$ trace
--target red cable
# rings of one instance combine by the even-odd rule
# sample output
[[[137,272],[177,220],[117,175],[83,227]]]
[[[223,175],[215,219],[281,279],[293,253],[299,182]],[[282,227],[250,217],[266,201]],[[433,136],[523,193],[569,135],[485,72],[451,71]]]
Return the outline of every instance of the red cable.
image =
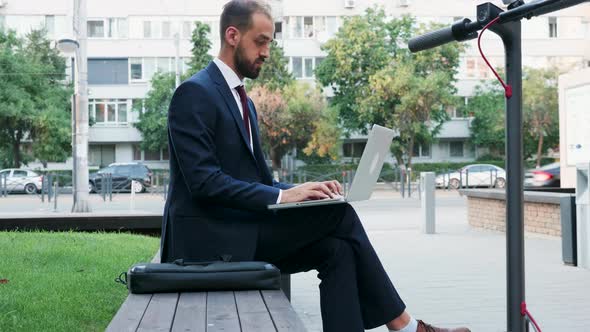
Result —
[[[526,317],[532,322],[536,329],[536,331],[541,332],[541,330],[539,326],[535,320],[527,309],[526,304],[527,303],[523,301],[521,304],[521,315]]]
[[[484,60],[488,66],[500,82],[505,90],[505,95],[507,99],[511,98],[512,94],[512,88],[511,86],[506,84],[491,65],[485,56],[481,48],[481,38],[485,30],[498,21],[500,17],[498,16],[487,24],[481,31],[478,37],[478,48],[481,55]]]

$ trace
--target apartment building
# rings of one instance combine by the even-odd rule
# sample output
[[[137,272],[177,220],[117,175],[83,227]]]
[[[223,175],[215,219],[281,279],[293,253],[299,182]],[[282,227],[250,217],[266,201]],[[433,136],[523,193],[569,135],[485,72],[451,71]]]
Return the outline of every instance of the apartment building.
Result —
[[[219,50],[219,16],[225,0],[200,1],[196,0],[88,0],[88,58],[89,112],[95,123],[90,129],[89,146],[89,161],[91,165],[100,166],[115,162],[141,161],[153,168],[167,168],[168,150],[144,151],[140,149],[141,135],[133,126],[139,115],[133,109],[133,105],[140,105],[149,90],[149,80],[156,71],[175,71],[175,55],[179,53],[182,71],[187,71],[186,61],[190,58],[192,22],[198,20],[211,26],[212,56]],[[299,81],[315,82],[314,70],[326,56],[320,46],[334,36],[346,17],[363,14],[366,8],[377,5],[384,8],[388,16],[393,17],[408,14],[415,16],[419,23],[437,22],[448,24],[462,17],[474,18],[477,1],[467,0],[442,1],[414,0],[270,0],[276,20],[276,38],[284,48],[290,70]],[[541,67],[553,64],[573,68],[590,67],[590,4],[585,4],[545,16],[523,21],[523,65]],[[15,29],[22,35],[34,28],[44,27],[54,41],[72,36],[73,0],[0,0],[0,29]],[[459,109],[448,109],[451,120],[445,123],[434,144],[426,146],[415,146],[414,162],[467,161],[475,159],[479,152],[469,141],[471,118]],[[492,75],[479,55],[475,41],[470,41],[467,51],[461,56],[456,93],[468,103],[475,87],[482,79],[491,79]],[[485,33],[483,42],[486,53],[493,66],[502,66],[504,61],[502,43],[493,33]],[[345,158],[359,157],[367,137],[354,135],[344,141],[342,153]],[[50,167],[67,168],[70,162]],[[180,41],[177,45],[174,38],[178,33]],[[498,6],[502,1],[492,1]]]

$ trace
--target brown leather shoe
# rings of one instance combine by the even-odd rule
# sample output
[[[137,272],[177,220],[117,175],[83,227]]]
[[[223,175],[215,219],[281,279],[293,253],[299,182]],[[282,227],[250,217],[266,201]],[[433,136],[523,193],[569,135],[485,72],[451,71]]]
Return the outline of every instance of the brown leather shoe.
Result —
[[[470,332],[470,329],[464,327],[452,329],[442,328],[435,327],[422,321],[423,320],[416,320],[418,321],[418,325],[417,332]]]

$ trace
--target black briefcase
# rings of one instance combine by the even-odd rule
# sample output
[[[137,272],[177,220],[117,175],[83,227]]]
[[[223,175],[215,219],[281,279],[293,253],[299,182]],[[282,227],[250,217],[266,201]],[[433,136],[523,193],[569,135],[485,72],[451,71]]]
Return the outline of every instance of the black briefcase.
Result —
[[[202,291],[217,290],[275,290],[280,289],[281,274],[279,269],[270,263],[254,261],[234,262],[221,261],[205,262],[185,262],[181,260],[177,260],[172,263],[139,263],[132,266],[127,273],[123,273],[116,281],[127,285],[129,292],[134,294]]]

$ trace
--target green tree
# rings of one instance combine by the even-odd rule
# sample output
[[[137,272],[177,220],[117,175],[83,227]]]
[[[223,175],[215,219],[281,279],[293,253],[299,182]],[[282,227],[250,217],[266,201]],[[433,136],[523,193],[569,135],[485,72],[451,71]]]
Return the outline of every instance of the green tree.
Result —
[[[265,62],[257,79],[253,80],[248,80],[247,87],[249,90],[254,87],[259,86],[264,86],[270,90],[282,89],[286,86],[292,84],[294,81],[294,77],[288,70],[288,61],[284,54],[284,51],[282,47],[278,45],[276,41],[272,41],[270,49],[270,57]]]
[[[309,164],[329,163],[331,161],[337,160],[339,157],[340,140],[342,133],[341,129],[338,125],[338,111],[332,107],[324,108],[320,114],[320,119],[316,122],[310,139],[306,148],[303,150],[304,154],[298,159],[300,159]]]
[[[412,34],[412,28],[413,20],[409,17],[405,16],[401,18],[388,21],[383,9],[369,8],[364,15],[346,18],[343,25],[339,30],[336,35],[322,46],[322,50],[327,51],[327,56],[316,69],[316,75],[320,83],[325,86],[332,86],[334,93],[331,103],[338,109],[342,126],[350,130],[366,130],[366,123],[359,119],[359,106],[358,101],[368,85],[371,76],[389,65],[393,57],[404,48],[397,42],[407,40]]]
[[[412,59],[402,60],[400,59],[371,77],[366,96],[357,102],[361,107],[359,119],[366,123],[374,123],[397,129],[398,135],[392,144],[391,150],[399,165],[405,164],[409,169],[412,162],[412,153],[416,144],[431,143],[448,117],[445,111],[452,103],[454,90],[450,73],[439,70],[432,71],[428,76],[419,73],[416,65]]]
[[[526,158],[536,155],[536,166],[541,167],[541,158],[548,148],[555,148],[559,143],[559,125],[557,79],[559,72],[557,68],[541,69],[525,68],[525,74],[523,80],[523,105],[524,127],[524,151]]]
[[[12,31],[0,33],[0,149],[9,149],[0,153],[4,162],[16,168],[34,159],[38,159],[45,164],[49,161],[63,162],[71,153],[70,99],[71,89],[62,84],[65,77],[65,59],[59,56],[59,52],[52,46],[44,31],[34,30],[24,38],[20,38]],[[32,153],[25,153],[22,144],[24,139],[32,140]]]
[[[272,162],[272,168],[276,170],[280,169],[282,157],[290,150],[294,148],[305,149],[312,140],[313,135],[317,130],[322,122],[322,114],[326,108],[323,96],[319,90],[310,88],[307,84],[290,84],[282,90],[271,90],[264,86],[255,86],[249,94],[256,106],[262,143],[265,150],[269,151],[270,158]],[[306,153],[310,154],[317,151],[321,155],[329,154],[329,149],[321,150],[325,147],[317,144],[321,138],[316,137],[315,145],[308,148]]]
[[[265,63],[258,78],[247,82],[250,97],[254,100],[258,111],[263,146],[268,152],[275,170],[280,168],[280,160],[290,149],[297,148],[303,153],[298,154],[298,158],[308,161],[329,160],[337,158],[338,154],[337,147],[340,131],[337,125],[337,114],[327,109],[321,91],[312,88],[305,84],[298,84],[288,70],[287,61],[282,48],[275,40],[271,43],[270,56]]]
[[[421,26],[416,29],[413,18],[405,16],[398,19],[387,20],[382,9],[368,9],[365,15],[346,20],[336,37],[327,43],[324,48],[329,53],[317,71],[320,82],[325,85],[330,85],[335,89],[334,105],[338,107],[344,127],[350,130],[360,130],[364,132],[368,129],[367,124],[380,124],[397,130],[398,134],[391,149],[399,164],[411,165],[413,146],[418,143],[426,143],[432,141],[447,117],[445,110],[453,104],[455,89],[453,84],[459,61],[459,55],[463,48],[460,44],[449,44],[433,49],[414,54],[399,46],[407,42],[410,37],[424,32],[427,27]],[[431,25],[429,31],[440,27]]]
[[[212,46],[211,39],[210,40],[211,31],[209,25],[196,20],[194,29],[192,33],[191,40],[193,46],[191,51],[192,55],[191,59],[189,63],[189,71],[190,75],[194,74],[206,67],[211,60],[212,60],[212,56],[208,53]]]
[[[141,145],[142,149],[150,151],[157,151],[167,147],[167,115],[170,102],[176,88],[175,83],[175,73],[167,73],[157,72],[152,78],[150,82],[151,88],[146,97],[142,105],[138,103],[133,106],[133,111],[139,114],[139,121],[134,125],[141,133],[143,139]],[[182,81],[186,79],[191,75],[205,68],[212,58],[208,53],[211,47],[209,36],[210,29],[208,25],[201,22],[195,22],[195,28],[192,34],[192,55],[189,65],[189,72],[181,76]],[[142,106],[145,111],[142,113]]]
[[[490,155],[499,158],[503,157],[505,152],[505,106],[504,91],[497,81],[488,81],[484,83],[477,85],[475,89],[474,94],[470,99],[465,109],[467,113],[474,117],[471,125],[471,136],[472,144],[489,150]]]
[[[558,72],[557,68],[541,69],[525,68],[523,78],[523,156],[526,160],[536,155],[536,165],[540,166],[541,159],[548,147],[555,148],[559,143],[559,131],[558,114],[557,81]],[[478,146],[488,148],[493,157],[500,157],[504,155],[505,150],[505,106],[504,91],[496,80],[492,80],[476,86],[474,94],[466,108],[474,117],[471,127],[471,134],[472,142]]]
[[[147,151],[158,151],[166,147],[168,143],[167,138],[167,113],[175,88],[175,73],[165,73],[157,72],[150,81],[151,87],[146,96],[143,107],[145,111],[141,113],[142,105],[139,103],[133,106],[135,112],[139,113],[139,121],[133,125],[141,132],[143,140],[142,139],[141,148]]]

